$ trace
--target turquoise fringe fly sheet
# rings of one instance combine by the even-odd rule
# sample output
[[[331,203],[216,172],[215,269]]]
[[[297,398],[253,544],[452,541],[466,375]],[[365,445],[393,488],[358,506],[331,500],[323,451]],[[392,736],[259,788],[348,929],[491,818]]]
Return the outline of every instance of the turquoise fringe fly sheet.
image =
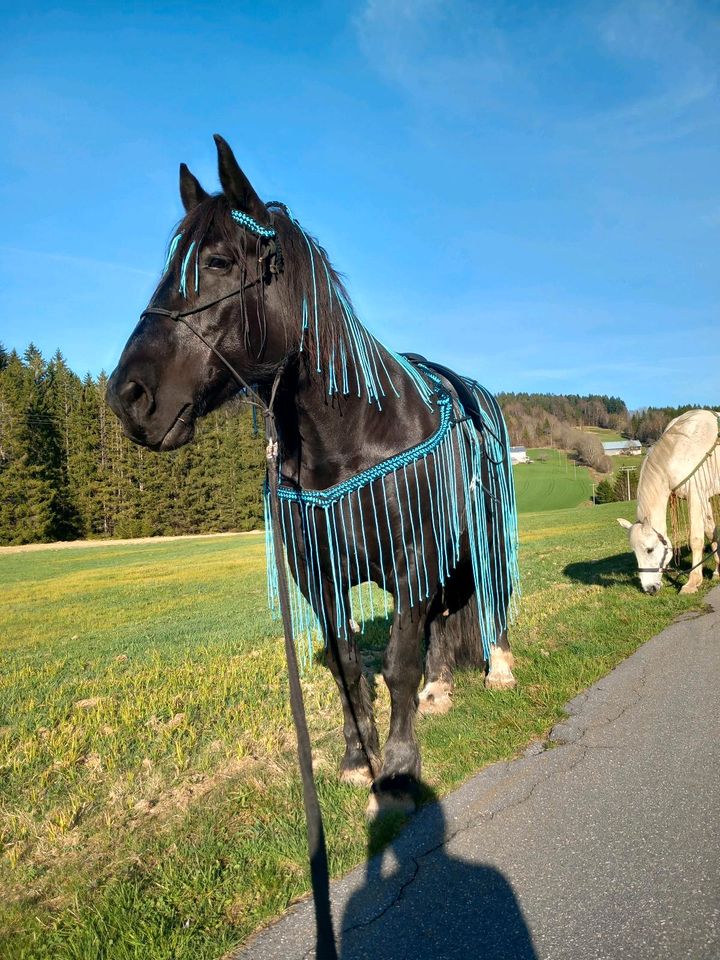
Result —
[[[507,433],[502,416],[491,396],[475,381],[464,380],[478,400],[483,423],[482,439],[457,398],[450,393],[430,369],[419,368],[432,392],[429,397],[438,415],[438,426],[432,437],[324,491],[308,491],[279,484],[278,493],[288,577],[293,635],[304,640],[304,659],[311,659],[314,633],[328,633],[319,560],[318,535],[326,537],[330,550],[336,623],[340,625],[340,636],[347,638],[347,624],[354,620],[362,631],[366,622],[381,613],[388,617],[388,591],[394,594],[398,612],[432,596],[439,583],[429,578],[426,558],[432,554],[437,558],[440,585],[446,583],[459,560],[461,535],[468,534],[484,655],[489,661],[490,648],[507,624],[507,601],[518,596],[517,518]],[[412,543],[412,551],[405,546],[400,560],[407,575],[407,591],[399,589],[402,575],[393,552],[390,583],[382,576],[382,610],[377,610],[370,583],[367,543],[378,543],[382,568],[382,544],[395,542],[388,505],[389,492],[399,506],[402,544]],[[269,605],[275,617],[279,615],[278,583],[270,516],[270,492],[265,488],[265,522]],[[302,552],[297,542],[293,511],[299,509],[305,549],[304,572],[313,606],[306,600],[291,574],[289,557],[297,570]],[[343,591],[342,565],[361,586],[355,593]],[[432,534],[429,542],[424,530],[421,491],[429,505]],[[368,488],[371,510],[364,509],[359,491]],[[495,548],[490,550],[489,524]],[[321,624],[312,607],[320,611]]]

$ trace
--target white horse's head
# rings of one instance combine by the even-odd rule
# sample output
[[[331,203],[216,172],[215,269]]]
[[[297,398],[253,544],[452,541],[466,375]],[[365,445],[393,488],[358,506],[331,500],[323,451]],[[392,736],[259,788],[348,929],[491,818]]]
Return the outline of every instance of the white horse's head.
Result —
[[[670,540],[652,526],[647,518],[643,520],[632,523],[623,518],[618,518],[618,523],[629,532],[630,545],[634,552],[638,563],[639,573],[642,589],[649,594],[656,594],[662,585],[662,575],[672,556],[672,546]]]

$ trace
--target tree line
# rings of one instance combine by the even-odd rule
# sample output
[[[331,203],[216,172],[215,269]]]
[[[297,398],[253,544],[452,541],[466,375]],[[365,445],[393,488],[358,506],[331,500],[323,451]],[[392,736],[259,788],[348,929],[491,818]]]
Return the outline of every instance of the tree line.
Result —
[[[59,351],[47,362],[33,344],[21,355],[0,348],[0,543],[11,544],[95,537],[131,537],[245,530],[263,526],[262,487],[264,472],[264,442],[253,430],[252,415],[246,405],[231,404],[202,420],[194,444],[160,456],[125,439],[118,420],[105,405],[106,376],[80,378],[72,372]]]
[[[526,393],[500,393],[498,398],[504,413],[513,444],[531,447],[557,446],[574,452],[577,459],[600,472],[608,472],[612,467],[603,449],[601,440],[595,435],[581,431],[581,426],[593,426],[623,431],[627,428],[629,414],[626,405],[620,398],[601,395],[561,395]]]
[[[48,362],[32,344],[22,355],[0,349],[0,544],[39,542],[98,537],[128,537],[246,530],[263,526],[262,487],[264,472],[264,440],[254,430],[251,413],[245,404],[230,404],[200,421],[194,444],[160,456],[125,439],[118,421],[105,405],[106,376],[80,378],[71,371],[59,350]],[[612,468],[597,436],[578,429],[582,426],[608,427],[647,443],[655,441],[672,418],[691,407],[649,409],[630,414],[621,398],[599,395],[560,395],[525,393],[498,394],[513,445],[555,446],[574,451],[579,460],[604,473]]]

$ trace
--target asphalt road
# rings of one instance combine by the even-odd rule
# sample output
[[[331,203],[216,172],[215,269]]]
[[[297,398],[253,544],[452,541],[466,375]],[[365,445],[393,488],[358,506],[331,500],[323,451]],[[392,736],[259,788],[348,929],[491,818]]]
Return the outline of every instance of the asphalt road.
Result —
[[[614,960],[618,958],[665,960],[720,960],[720,696],[720,586],[708,594],[713,613],[681,619],[652,640],[610,674],[568,705],[569,719],[555,728],[545,749],[537,745],[522,759],[489,767],[441,803],[425,808],[390,849],[332,886],[333,910],[342,960],[470,960]],[[299,960],[314,957],[313,906],[306,900],[234,955],[239,960]]]

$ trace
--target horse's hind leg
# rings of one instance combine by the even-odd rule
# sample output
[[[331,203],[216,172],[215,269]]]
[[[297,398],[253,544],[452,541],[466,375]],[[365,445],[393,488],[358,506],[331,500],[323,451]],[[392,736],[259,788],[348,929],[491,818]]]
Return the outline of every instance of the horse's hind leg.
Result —
[[[383,766],[375,785],[368,811],[370,815],[398,806],[405,810],[414,809],[414,794],[417,789],[421,769],[419,748],[415,734],[414,723],[417,706],[418,689],[422,673],[422,660],[421,647],[424,634],[427,604],[395,616],[383,664],[383,676],[390,692],[391,712],[389,737],[385,746]]]
[[[506,689],[513,689],[516,685],[516,681],[512,672],[512,667],[515,661],[511,652],[506,629],[501,630],[497,644],[491,644],[489,669],[485,681],[485,686],[489,689],[497,690]]]
[[[448,713],[452,705],[453,677],[454,660],[449,627],[453,626],[449,622],[454,615],[443,612],[430,622],[428,633],[428,644],[425,665],[425,683],[419,694],[418,710],[423,715],[435,715]]]
[[[439,596],[433,602],[428,614],[428,638],[425,665],[425,684],[419,695],[419,710],[422,715],[444,714],[451,708],[454,671],[459,668],[483,669],[484,663],[475,595],[471,591],[466,600],[457,606],[446,598],[450,605],[446,606]]]
[[[708,500],[705,505],[705,514],[704,519],[706,536],[710,542],[711,550],[715,560],[715,568],[712,575],[713,579],[720,579],[720,553],[718,549],[718,542],[720,539],[720,526],[715,524],[715,520],[714,516],[712,503]]]

